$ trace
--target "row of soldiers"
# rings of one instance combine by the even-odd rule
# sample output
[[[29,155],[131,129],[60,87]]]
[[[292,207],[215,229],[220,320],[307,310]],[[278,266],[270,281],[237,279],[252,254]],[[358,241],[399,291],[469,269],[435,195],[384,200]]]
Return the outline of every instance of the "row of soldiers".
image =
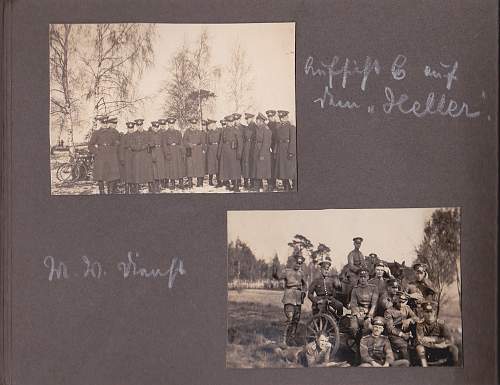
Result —
[[[335,269],[331,269],[331,259],[327,253],[322,254],[318,261],[319,273],[308,286],[302,268],[305,259],[299,251],[295,250],[292,256],[293,265],[274,277],[285,281],[285,291],[283,296],[284,312],[286,317],[283,341],[286,345],[289,338],[295,336],[300,318],[302,305],[306,294],[312,303],[313,315],[332,307],[340,319],[344,313],[344,306],[350,310],[349,319],[351,337],[357,342],[357,362],[370,366],[408,366],[410,362],[408,347],[412,342],[421,365],[425,367],[429,358],[432,362],[442,359],[449,365],[458,365],[458,348],[453,344],[450,331],[444,322],[436,318],[436,292],[428,278],[427,265],[419,263],[414,265],[415,279],[404,285],[392,276],[387,266],[382,261],[375,263],[373,279],[366,267],[365,258],[359,249],[363,240],[360,236],[353,239],[355,249],[349,253],[347,269],[356,265],[356,282],[352,286],[341,281]],[[338,300],[339,292],[344,292],[347,303]],[[409,304],[411,298],[414,302]]]
[[[296,189],[296,127],[289,122],[288,111],[282,110],[268,110],[265,115],[261,113],[256,114],[245,113],[246,126],[241,123],[242,114],[236,113],[226,116],[220,122],[220,126],[216,127],[216,120],[209,119],[199,122],[197,118],[188,119],[189,127],[183,133],[176,125],[176,118],[172,117],[151,122],[151,126],[147,131],[144,127],[144,118],[126,122],[127,132],[121,135],[116,128],[118,118],[105,116],[97,117],[101,127],[93,133],[88,144],[89,151],[95,156],[93,179],[98,182],[100,195],[105,193],[105,183],[109,194],[118,192],[118,181],[125,183],[125,193],[138,193],[141,185],[147,184],[150,192],[159,193],[162,188],[179,189],[192,188],[195,182],[197,187],[203,187],[206,175],[210,186],[223,187],[236,192],[240,191],[242,179],[245,190],[263,191],[265,186],[268,191],[275,191],[279,179],[285,191]]]

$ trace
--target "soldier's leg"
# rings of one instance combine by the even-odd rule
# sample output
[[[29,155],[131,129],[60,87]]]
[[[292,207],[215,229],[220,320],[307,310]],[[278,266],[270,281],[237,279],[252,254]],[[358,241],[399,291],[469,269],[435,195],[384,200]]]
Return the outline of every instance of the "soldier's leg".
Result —
[[[240,184],[240,180],[238,179],[234,179],[233,182],[233,187],[234,185],[233,190],[235,192],[239,192],[240,190],[239,186]]]
[[[192,177],[188,177],[188,186],[186,186],[190,189],[192,189],[193,185],[193,182]]]
[[[350,319],[350,327],[351,335],[355,338],[356,338],[358,333],[359,327],[359,321],[357,316],[351,316]]]
[[[391,346],[396,357],[394,357],[400,359],[405,360],[409,360],[408,346],[408,342],[401,337],[395,336],[390,336],[389,339],[391,343]]]
[[[409,360],[405,359],[394,360],[390,365],[392,367],[409,367],[410,365],[410,364]]]
[[[296,179],[291,179],[291,184],[290,189],[294,191],[297,191],[296,183]]]
[[[448,365],[451,366],[458,366],[459,362],[459,350],[457,346],[455,345],[449,345],[448,348]]]
[[[422,368],[423,367],[428,367],[426,354],[425,347],[421,345],[417,345],[416,348],[417,355],[421,363]]]
[[[154,188],[156,193],[160,193],[160,180],[158,179],[159,180],[155,180],[155,184]]]
[[[183,188],[184,190],[184,180],[183,178],[179,178],[178,181],[179,188],[182,190]]]
[[[213,183],[213,179],[212,181],[213,177],[213,174],[209,174],[209,180],[208,182],[209,186],[213,186],[214,185]]]
[[[294,305],[289,304],[285,304],[284,307],[284,311],[286,319],[284,325],[284,329],[282,337],[282,341],[286,346],[287,344],[288,336],[292,325],[292,321],[294,313]]]
[[[331,301],[332,305],[336,312],[338,316],[342,316],[343,314],[343,306],[342,302],[338,301],[337,299],[333,298]]]
[[[372,364],[368,363],[363,363],[358,366],[359,367],[372,367]]]
[[[99,194],[105,194],[104,183],[104,181],[98,181]]]
[[[197,177],[197,187],[202,187],[203,185],[203,181],[204,177]]]
[[[298,326],[300,320],[301,314],[301,305],[295,305],[294,308],[294,312],[292,322],[293,323],[292,336],[295,337]]]

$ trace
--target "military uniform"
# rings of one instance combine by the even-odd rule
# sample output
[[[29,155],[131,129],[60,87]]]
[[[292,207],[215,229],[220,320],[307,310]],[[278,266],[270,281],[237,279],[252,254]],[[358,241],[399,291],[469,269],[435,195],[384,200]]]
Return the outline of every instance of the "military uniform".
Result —
[[[263,117],[259,112],[259,121],[262,120],[262,124],[256,124],[255,129],[253,151],[252,157],[253,161],[253,165],[252,176],[259,185],[258,187],[263,187],[263,180],[268,179],[268,186],[273,184],[269,179],[272,177],[271,172],[271,148],[272,134],[268,127],[263,123]]]
[[[175,181],[178,180],[179,187],[183,189],[183,179],[186,175],[185,150],[183,143],[182,134],[180,130],[175,129],[172,125],[177,120],[174,118],[168,118],[169,127],[164,131],[163,138],[163,146],[166,168],[165,175],[171,189],[175,189]]]
[[[291,188],[289,180],[291,179],[295,184],[296,176],[296,127],[288,122],[277,123],[276,130],[276,137],[273,150],[276,162],[275,165],[275,175],[276,179],[281,179],[283,182],[285,190],[290,190]]]
[[[160,192],[160,182],[166,178],[166,168],[164,152],[163,145],[163,134],[159,131],[150,130],[149,133],[150,139],[149,137],[151,155],[152,159],[153,182],[154,182],[153,190],[156,194]]]
[[[360,327],[362,327],[365,334],[369,329],[369,325],[365,318],[374,316],[378,299],[378,294],[377,287],[370,284],[365,285],[356,285],[351,292],[350,304],[351,312],[351,317],[350,322],[352,335],[356,336]]]
[[[118,152],[118,150],[120,139],[118,131],[113,128],[103,127],[93,133],[88,144],[88,149],[95,157],[93,172],[93,179],[99,182],[99,190],[102,195],[104,192],[104,182],[109,182],[113,183],[113,187],[108,185],[108,193],[114,192],[114,183],[120,179]]]
[[[284,307],[284,312],[286,317],[284,333],[284,339],[286,343],[286,337],[290,335],[294,337],[300,320],[301,311],[301,307],[305,295],[306,285],[304,274],[301,269],[297,270],[290,268],[286,268],[279,273],[275,278],[285,280],[285,288],[282,300]]]
[[[411,308],[405,304],[401,304],[400,310],[396,307],[390,307],[385,311],[384,316],[386,324],[386,328],[393,351],[399,353],[402,359],[409,359],[408,348],[408,342],[409,336],[405,339],[405,334],[411,331],[410,325],[417,322],[418,318]]]
[[[130,193],[135,192],[135,178],[133,174],[134,168],[133,162],[134,154],[131,149],[131,141],[134,136],[134,131],[129,131],[123,135],[120,143],[119,152],[119,157],[120,163],[124,170],[123,180],[125,184],[125,193]],[[127,128],[134,128],[134,122],[127,122]]]
[[[435,298],[437,291],[434,287],[432,283],[428,278],[424,278],[423,280],[419,281],[416,280],[409,283],[408,286],[408,293],[411,294],[419,293],[423,295],[422,296],[424,301],[431,301],[435,300]]]
[[[315,340],[306,345],[304,350],[306,359],[307,367],[311,367],[320,366],[329,363],[330,361],[331,350],[332,346],[330,342],[326,342],[326,347],[324,350],[320,350],[318,345]]]
[[[246,188],[250,187],[250,179],[254,177],[252,172],[253,162],[253,152],[252,150],[256,124],[251,122],[246,126],[241,125],[241,129],[243,145],[241,161],[241,172],[244,179],[244,185]]]
[[[457,366],[459,361],[458,357],[459,353],[457,346],[451,343],[451,333],[443,320],[435,319],[432,323],[425,320],[417,323],[416,330],[416,341],[417,343],[416,350],[423,367],[427,366],[427,361],[435,361],[441,359],[446,359],[448,366]],[[432,306],[428,304],[424,303],[423,306],[424,311],[433,311]]]
[[[146,183],[150,184],[153,180],[153,176],[152,159],[150,151],[150,137],[148,132],[137,130],[132,136],[130,142],[130,148],[133,153],[133,170],[131,174],[134,178],[134,183],[138,185]]]
[[[218,149],[219,169],[219,179],[226,182],[233,181],[234,187],[234,191],[239,191],[239,181],[241,177],[241,167],[240,160],[241,160],[243,144],[241,136],[238,129],[228,124],[222,131]],[[230,116],[226,116],[226,121],[231,122],[233,118]]]
[[[387,279],[382,277],[381,278],[377,277],[374,277],[368,281],[368,283],[373,285],[376,286],[379,293],[384,293],[386,289],[387,285]]]
[[[276,111],[272,110],[268,110],[265,112],[269,120],[267,124],[271,132],[271,150],[272,154],[271,159],[271,179],[270,181],[271,189],[276,189],[276,180],[275,169],[276,157],[273,151],[274,151],[276,140],[276,129],[278,122],[275,121]]]
[[[213,185],[213,176],[218,173],[218,165],[217,152],[221,134],[221,130],[218,128],[214,129],[209,129],[207,132],[207,152],[206,156],[207,166],[207,173],[209,176],[209,185]],[[211,120],[210,120],[209,125],[216,122]]]
[[[312,303],[312,309],[313,315],[318,313],[321,310],[325,311],[324,307],[325,303],[320,305],[319,302],[328,300],[334,308],[339,316],[343,316],[343,304],[335,298],[336,290],[342,286],[337,276],[322,276],[314,279],[309,287],[308,296]]]
[[[203,178],[205,174],[206,150],[206,137],[205,133],[196,129],[190,128],[184,133],[183,144],[187,151],[186,158],[186,173],[189,180],[190,186],[192,185],[191,178],[197,178],[197,186],[201,187],[203,183]]]

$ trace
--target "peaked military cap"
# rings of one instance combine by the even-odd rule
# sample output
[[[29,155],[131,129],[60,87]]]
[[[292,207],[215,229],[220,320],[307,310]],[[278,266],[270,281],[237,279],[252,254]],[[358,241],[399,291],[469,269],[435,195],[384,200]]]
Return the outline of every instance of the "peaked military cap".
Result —
[[[245,119],[249,119],[255,116],[254,114],[249,113],[245,113]]]
[[[234,119],[237,120],[241,118],[241,114],[238,113],[234,113],[232,114]]]
[[[151,122],[152,126],[157,127],[159,127],[159,122],[157,121],[153,121]]]
[[[399,288],[399,284],[397,280],[395,279],[389,279],[387,282],[387,287],[390,287]]]
[[[359,271],[359,276],[369,276],[369,271],[365,268],[361,268]]]
[[[375,316],[372,321],[372,325],[385,326],[385,322],[384,318],[380,316]]]
[[[161,125],[165,125],[166,123],[166,119],[165,119],[161,118],[163,119],[158,119],[158,123]]]
[[[384,263],[380,261],[376,263],[375,266],[376,267],[381,267],[385,268],[386,267],[385,263]]]
[[[278,110],[277,112],[279,117],[284,117],[288,115],[289,113],[288,111],[284,110]]]
[[[188,120],[189,123],[194,124],[198,123],[198,119],[196,118],[192,118]]]
[[[427,265],[422,263],[417,263],[413,265],[413,269],[418,272],[426,272],[427,268]]]
[[[276,111],[274,110],[269,110],[265,111],[265,112],[268,117],[276,116],[274,115],[276,115]]]
[[[202,126],[206,126],[208,124],[207,120],[202,120],[201,122]]]
[[[235,120],[234,119],[233,115],[229,115],[225,117],[224,116],[224,120],[227,122],[231,122]]]
[[[402,301],[407,301],[409,297],[408,296],[404,291],[399,291],[397,292],[397,296],[396,298]]]
[[[207,119],[207,124],[212,124],[216,123],[216,121],[212,119]]]
[[[96,120],[101,122],[102,123],[106,123],[108,119],[108,116],[106,115],[98,115],[96,118]]]
[[[361,237],[354,237],[353,239],[353,243],[354,242],[358,241],[363,242],[363,238]]]
[[[144,121],[144,119],[140,118],[139,119],[135,119],[134,121],[136,125],[142,125]]]
[[[422,308],[424,312],[431,312],[435,310],[435,305],[437,305],[433,302],[425,302],[422,304]]]
[[[376,258],[379,256],[375,253],[370,253],[368,256],[371,257]]]
[[[332,263],[332,262],[331,258],[327,255],[322,255],[320,259],[319,259],[317,263],[320,265],[323,264],[327,264],[331,265]]]
[[[133,128],[135,126],[135,122],[133,121],[128,121],[127,123],[126,121],[126,126],[129,128]]]
[[[166,119],[167,122],[171,124],[175,123],[176,122],[176,118],[172,117],[170,117]]]

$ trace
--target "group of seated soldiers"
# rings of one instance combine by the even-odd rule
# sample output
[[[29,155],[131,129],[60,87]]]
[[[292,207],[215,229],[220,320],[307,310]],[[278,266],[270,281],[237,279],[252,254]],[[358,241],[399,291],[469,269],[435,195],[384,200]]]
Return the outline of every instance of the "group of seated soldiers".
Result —
[[[308,286],[302,268],[305,259],[299,251],[292,254],[293,266],[285,269],[275,277],[285,280],[285,292],[283,299],[286,320],[283,342],[286,346],[289,336],[295,336],[300,318],[301,308],[306,293],[312,304],[313,315],[326,310],[329,305],[336,311],[339,320],[344,314],[344,307],[350,310],[349,318],[351,338],[355,341],[356,363],[361,366],[381,367],[386,366],[410,366],[409,346],[414,348],[419,366],[427,367],[429,361],[455,366],[459,363],[459,350],[453,342],[450,331],[444,321],[437,319],[435,298],[436,292],[427,276],[427,265],[419,263],[414,265],[415,280],[403,284],[392,275],[387,265],[383,261],[374,262],[374,275],[371,279],[367,261],[359,250],[363,238],[357,237],[353,239],[355,247],[348,257],[348,263],[343,271],[342,281],[331,266],[331,258],[325,253],[317,262],[320,271]],[[304,350],[309,366],[330,366],[329,350],[331,345],[324,333],[320,332],[313,341],[306,345]]]
[[[92,133],[88,146],[89,150],[95,157],[93,172],[93,179],[98,182],[100,195],[105,193],[105,183],[109,194],[118,193],[118,182],[123,182],[125,193],[139,193],[141,185],[147,185],[149,192],[158,193],[163,189],[192,189],[194,180],[197,187],[202,187],[207,176],[209,185],[219,187],[238,192],[243,180],[243,187],[249,191],[276,191],[278,187],[277,180],[281,181],[282,189],[288,191],[296,188],[296,130],[289,120],[287,110],[268,110],[265,115],[261,113],[256,114],[245,113],[246,124],[241,123],[242,114],[237,113],[231,114],[223,118],[217,128],[215,120],[209,119],[200,121],[196,118],[187,119],[187,128],[181,130],[177,124],[177,119],[173,117],[152,121],[149,129],[145,129],[144,118],[126,122],[127,132],[121,135],[116,128],[118,121],[116,117],[98,116],[100,128]]]

